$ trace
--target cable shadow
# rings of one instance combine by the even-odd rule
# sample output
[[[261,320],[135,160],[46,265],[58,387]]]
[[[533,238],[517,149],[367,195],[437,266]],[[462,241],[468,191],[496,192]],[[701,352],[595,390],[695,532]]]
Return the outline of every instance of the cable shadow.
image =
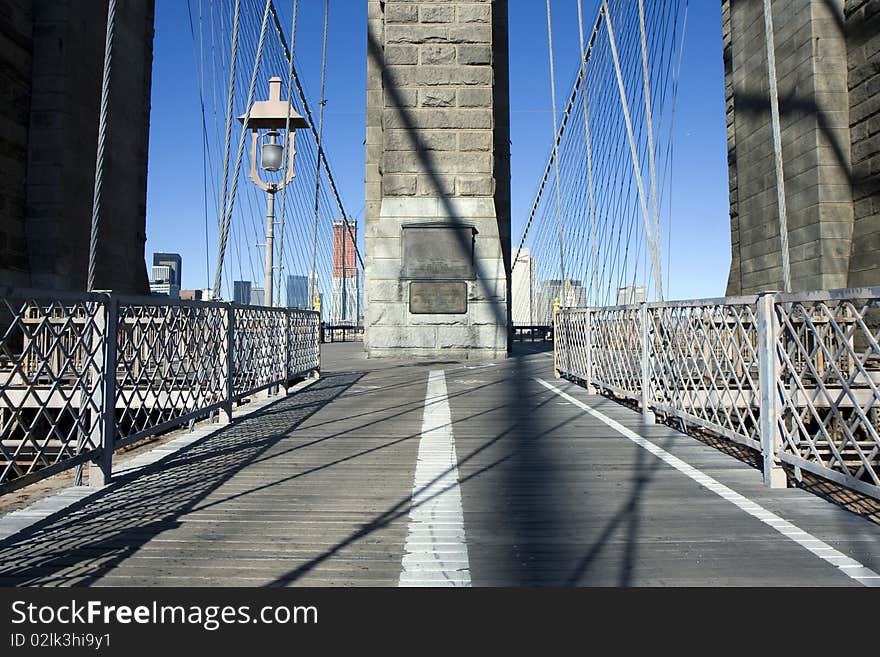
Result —
[[[180,518],[314,414],[329,404],[364,375],[328,375],[294,396],[282,399],[138,471],[121,477],[104,490],[55,514],[0,542],[0,585],[56,586],[93,584],[148,542],[163,532],[181,526]]]
[[[428,502],[458,484],[463,485],[482,476],[516,456],[516,450],[509,452],[465,476],[461,476],[457,484],[453,483],[431,495],[423,497],[419,496],[419,502],[413,504],[412,499],[422,491],[426,490],[445,477],[451,472],[452,468],[447,469],[425,484],[417,491],[397,501],[380,514],[323,552],[274,580],[269,586],[285,586],[294,584],[316,568],[347,548],[406,515],[412,510]],[[514,426],[490,438],[465,456],[458,459],[457,466],[461,474],[461,468],[516,431]],[[558,430],[568,424],[569,419],[531,436],[531,441],[537,441],[545,435]],[[474,417],[499,410],[495,408],[452,421],[453,434],[455,424],[472,420]],[[550,398],[532,405],[535,410],[550,402]]]

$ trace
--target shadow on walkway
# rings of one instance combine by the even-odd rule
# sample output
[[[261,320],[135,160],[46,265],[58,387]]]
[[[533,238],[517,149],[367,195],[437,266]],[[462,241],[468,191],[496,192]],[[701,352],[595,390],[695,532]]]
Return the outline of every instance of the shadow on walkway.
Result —
[[[211,435],[135,473],[122,477],[100,492],[0,542],[0,585],[90,585],[162,532],[180,526],[180,517],[194,509],[197,504],[264,453],[306,420],[342,394],[362,377],[361,372],[325,376],[308,388],[290,397],[283,398]]]

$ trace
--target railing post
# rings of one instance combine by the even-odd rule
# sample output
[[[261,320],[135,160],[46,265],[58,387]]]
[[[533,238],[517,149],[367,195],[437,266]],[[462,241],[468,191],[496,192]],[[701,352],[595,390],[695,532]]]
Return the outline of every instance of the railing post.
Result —
[[[585,314],[585,382],[588,394],[595,394],[595,389],[592,383],[592,349],[591,338],[592,308],[587,307]]]
[[[781,411],[779,396],[777,387],[779,379],[779,360],[777,352],[777,345],[779,334],[779,326],[775,311],[775,293],[764,293],[757,299],[757,315],[758,323],[757,334],[758,344],[756,349],[759,366],[760,414],[759,422],[763,465],[763,476],[765,485],[771,488],[786,488],[787,478],[778,458],[778,453],[781,446],[781,436],[779,426]]]
[[[110,483],[112,476],[112,463],[116,430],[115,417],[117,345],[117,312],[118,301],[112,293],[106,296],[103,312],[99,315],[99,319],[103,342],[102,359],[102,379],[98,393],[100,398],[100,416],[99,420],[101,447],[101,451],[97,462],[90,463],[89,474],[89,487],[101,487]]]
[[[648,327],[648,313],[647,302],[640,303],[640,348],[641,354],[640,358],[641,366],[641,402],[643,422],[647,424],[653,424],[655,421],[655,416],[651,410],[650,401],[650,386],[651,382],[650,369],[650,353],[651,349],[650,338]]]
[[[554,298],[552,319],[553,337],[553,365],[554,377],[559,380],[560,376],[560,372],[558,368],[558,357],[560,337],[558,329],[558,317],[560,305],[558,298]]]
[[[234,375],[233,371],[234,359],[234,344],[235,322],[234,304],[231,303],[226,306],[225,329],[225,354],[224,377],[224,386],[225,394],[224,405],[225,423],[232,423],[234,388]]]
[[[289,358],[290,352],[291,328],[291,315],[292,311],[289,309],[284,309],[284,325],[283,368],[283,391],[286,397],[288,393],[290,377]]]
[[[314,378],[319,378],[321,370],[321,352],[322,336],[321,334],[322,326],[320,310],[320,302],[318,302],[318,313],[316,319],[317,325],[315,331],[316,368],[314,372]]]

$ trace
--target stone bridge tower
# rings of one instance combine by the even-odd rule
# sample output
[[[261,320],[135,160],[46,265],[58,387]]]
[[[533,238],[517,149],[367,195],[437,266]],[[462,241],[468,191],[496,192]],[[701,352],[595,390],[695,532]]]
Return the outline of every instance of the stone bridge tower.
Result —
[[[490,359],[505,356],[507,348],[510,246],[510,201],[507,0],[369,0],[367,78],[365,272],[365,347],[368,357],[435,357]]]
[[[792,290],[802,290],[880,285],[880,0],[772,0],[785,193],[787,211]],[[769,93],[769,84],[762,2],[751,0],[722,0],[730,185],[732,260],[727,292],[732,295],[782,289],[781,259]]]

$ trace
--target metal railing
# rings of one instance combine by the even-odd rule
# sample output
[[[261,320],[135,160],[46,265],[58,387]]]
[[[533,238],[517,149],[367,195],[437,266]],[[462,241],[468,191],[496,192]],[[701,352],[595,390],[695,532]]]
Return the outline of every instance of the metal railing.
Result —
[[[70,294],[0,287],[0,494],[91,460],[100,464],[105,479],[109,478],[115,449],[221,411],[229,421],[235,403],[262,390],[285,386],[320,370],[319,315],[316,311],[246,306],[220,302],[183,301],[100,293]]]
[[[330,324],[324,324],[322,327],[322,342],[350,342],[363,341],[364,325]]]
[[[764,477],[769,486],[785,486],[784,464],[791,466],[799,479],[802,469],[880,499],[880,287],[840,290],[592,308],[559,308],[556,317],[555,369],[558,375],[586,386],[636,402],[649,422],[655,413],[671,417],[760,451],[764,460]]]
[[[524,325],[510,324],[511,340],[514,342],[551,342],[553,338],[551,325]]]

